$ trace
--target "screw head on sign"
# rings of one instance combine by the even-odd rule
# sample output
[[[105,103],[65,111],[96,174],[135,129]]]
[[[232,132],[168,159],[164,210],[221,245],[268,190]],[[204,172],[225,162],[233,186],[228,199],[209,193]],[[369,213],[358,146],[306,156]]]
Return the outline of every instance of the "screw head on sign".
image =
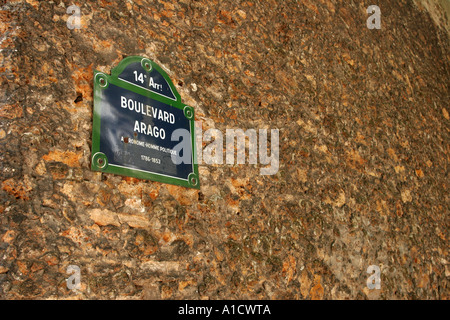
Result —
[[[99,83],[101,87],[106,87],[107,83],[106,79],[104,77],[100,77],[99,79]]]
[[[152,68],[152,66],[150,60],[146,59],[142,59],[141,61],[141,65],[148,73]]]
[[[190,180],[191,185],[196,186],[198,182],[196,177],[192,177]]]
[[[194,114],[192,108],[188,106],[185,106],[184,111],[185,116],[190,120],[193,118]]]
[[[98,152],[100,153],[96,153],[93,158],[93,163],[97,170],[98,169],[105,169],[108,165],[108,160],[106,156],[102,153]]]

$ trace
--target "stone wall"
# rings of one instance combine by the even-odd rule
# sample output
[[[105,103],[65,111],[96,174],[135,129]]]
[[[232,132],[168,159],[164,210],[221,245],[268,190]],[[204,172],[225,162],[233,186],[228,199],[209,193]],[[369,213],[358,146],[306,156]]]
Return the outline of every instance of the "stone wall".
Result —
[[[103,1],[25,1],[0,1],[0,74],[1,78],[0,113],[0,298],[5,299],[449,299],[448,231],[449,89],[449,35],[412,1],[349,1],[327,0],[287,1]],[[144,55],[164,68],[176,86],[183,102],[195,108],[197,121],[202,121],[202,129],[279,129],[280,165],[276,175],[260,175],[261,164],[200,164],[200,190],[90,171],[94,69],[109,73],[125,56]],[[366,28],[367,8],[374,3],[381,8],[381,30]],[[74,4],[81,8],[81,29],[68,29],[67,7]],[[381,272],[381,290],[367,288],[368,266],[377,265]],[[68,265],[80,267],[81,287],[75,291],[67,288]]]
[[[426,10],[435,23],[441,28],[448,33],[450,32],[450,23],[449,19],[450,11],[450,1],[444,0],[415,0],[415,4],[418,6],[419,10]]]

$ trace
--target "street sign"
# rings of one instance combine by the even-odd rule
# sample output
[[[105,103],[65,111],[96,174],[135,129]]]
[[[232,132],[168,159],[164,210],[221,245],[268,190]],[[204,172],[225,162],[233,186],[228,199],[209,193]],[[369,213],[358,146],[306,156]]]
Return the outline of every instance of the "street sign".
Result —
[[[122,175],[199,189],[199,181],[198,168],[195,157],[194,109],[182,103],[179,95],[170,79],[161,67],[149,59],[137,56],[131,56],[124,59],[112,70],[110,75],[94,70],[94,105],[91,166],[91,170]]]

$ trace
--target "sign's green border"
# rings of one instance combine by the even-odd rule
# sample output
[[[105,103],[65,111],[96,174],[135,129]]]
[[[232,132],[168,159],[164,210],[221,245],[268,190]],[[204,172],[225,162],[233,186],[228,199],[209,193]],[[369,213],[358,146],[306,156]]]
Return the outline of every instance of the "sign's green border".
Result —
[[[112,70],[110,76],[94,69],[94,102],[93,119],[92,142],[91,165],[91,170],[98,171],[149,180],[192,188],[200,189],[200,182],[196,157],[194,110],[192,107],[182,104],[180,96],[166,72],[158,65],[152,61],[146,58],[138,56],[130,56],[125,58]],[[158,101],[176,108],[183,110],[185,115],[189,120],[190,125],[192,152],[192,162],[193,172],[189,175],[187,180],[160,174],[148,172],[131,168],[125,168],[112,165],[109,165],[108,160],[104,154],[100,152],[101,108],[101,91],[109,86],[111,84]],[[169,85],[177,101],[148,91],[143,88],[117,78],[129,64],[140,61],[143,66],[149,64],[162,75]]]

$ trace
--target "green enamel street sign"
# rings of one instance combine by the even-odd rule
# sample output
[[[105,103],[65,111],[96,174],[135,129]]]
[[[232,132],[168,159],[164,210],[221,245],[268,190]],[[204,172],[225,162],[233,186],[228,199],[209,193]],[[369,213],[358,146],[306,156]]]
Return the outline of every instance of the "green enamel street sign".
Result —
[[[110,75],[94,70],[94,105],[91,165],[92,170],[157,181],[170,184],[199,189],[199,177],[195,151],[194,112],[193,108],[182,103],[179,95],[169,77],[157,64],[146,58],[135,56],[131,56],[124,59],[112,70]]]

